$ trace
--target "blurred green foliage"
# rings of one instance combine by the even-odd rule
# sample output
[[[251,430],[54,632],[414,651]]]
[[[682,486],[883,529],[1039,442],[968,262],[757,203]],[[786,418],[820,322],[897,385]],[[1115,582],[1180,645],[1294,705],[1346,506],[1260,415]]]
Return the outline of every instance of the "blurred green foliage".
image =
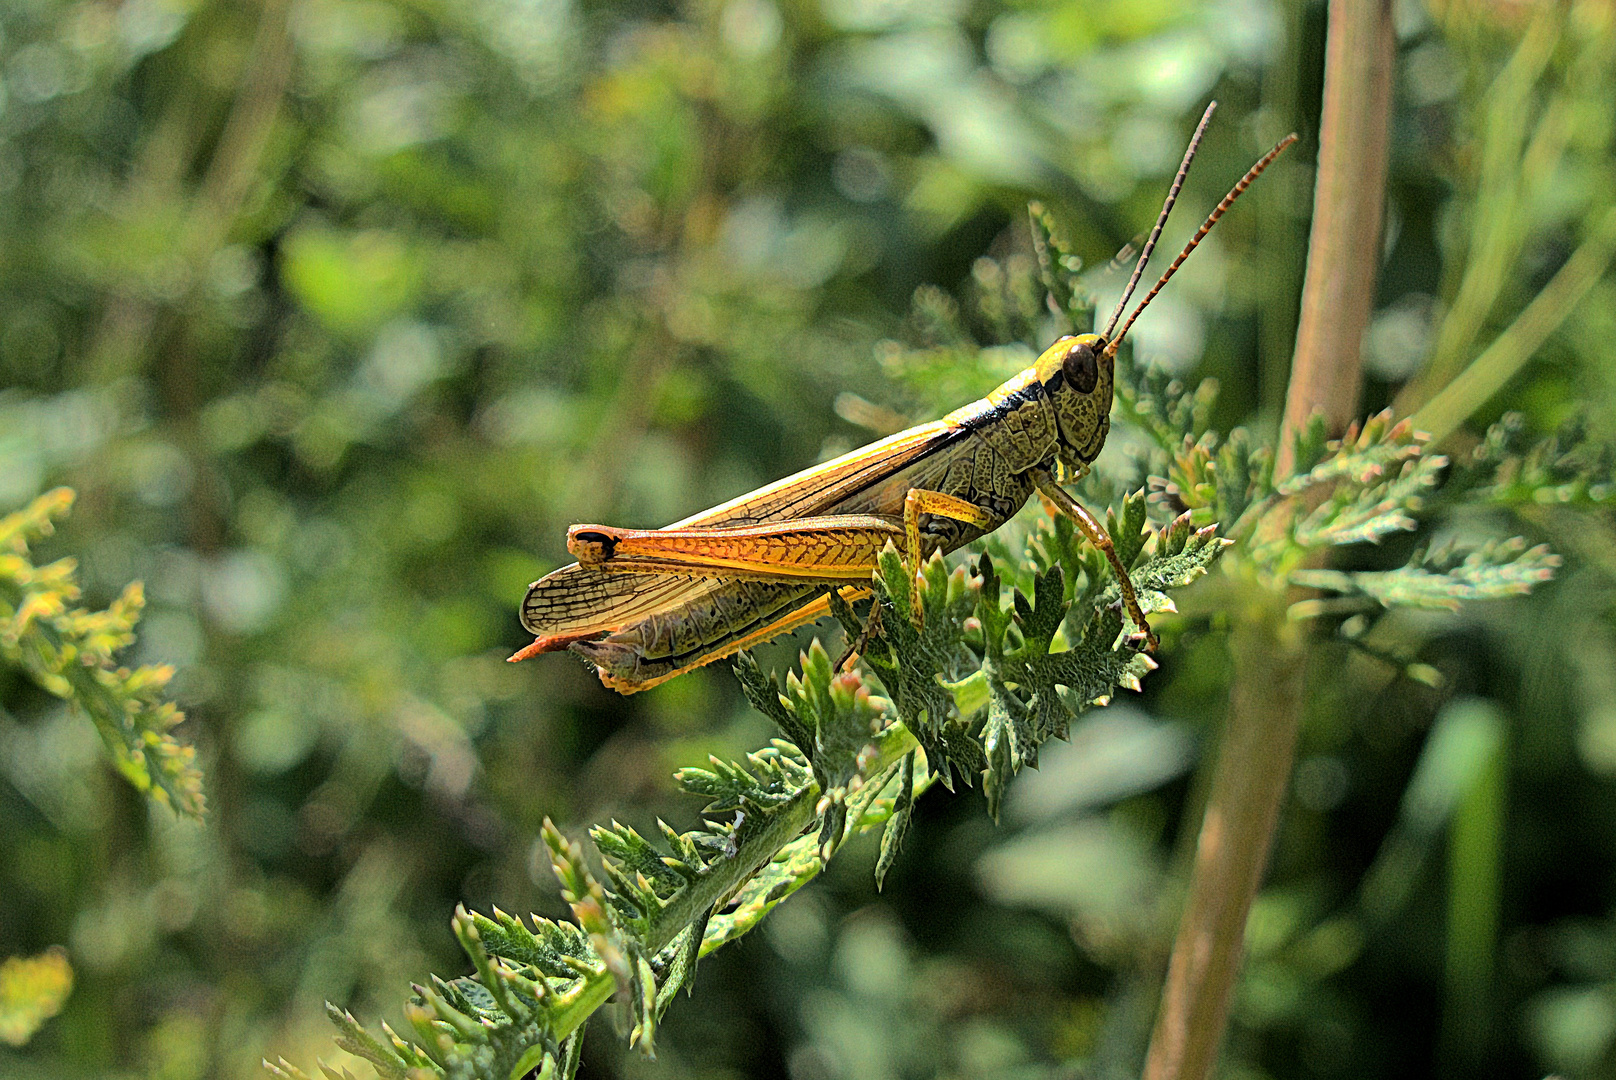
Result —
[[[5,1076],[257,1077],[261,1056],[332,1057],[322,1000],[395,1021],[408,982],[465,968],[449,926],[455,904],[561,915],[539,822],[694,823],[665,776],[708,753],[737,758],[772,734],[723,673],[699,672],[627,701],[564,659],[507,667],[523,586],[564,559],[564,527],[579,519],[656,526],[981,393],[1028,360],[1022,337],[1053,337],[1054,320],[1000,329],[977,299],[1005,293],[993,267],[1032,257],[1024,205],[1042,199],[1089,261],[1102,310],[1123,282],[1104,262],[1145,229],[1205,98],[1224,103],[1164,243],[1170,247],[1275,136],[1315,129],[1323,8],[1264,0],[1118,4],[864,0],[702,2],[13,0],[0,16],[0,512],[68,483],[81,499],[38,558],[78,557],[86,605],[104,609],[138,578],[148,603],[129,665],[168,664],[208,781],[204,824],[152,808],[107,766],[90,726],[20,672],[0,671],[0,955],[67,947],[76,984],[60,1015],[0,1062]],[[1339,572],[1390,572],[1450,542],[1523,531],[1566,558],[1556,585],[1450,616],[1341,611],[1318,648],[1301,754],[1225,1055],[1244,1076],[1609,1074],[1616,1055],[1616,572],[1607,455],[1616,421],[1616,281],[1605,272],[1449,449],[1489,454],[1489,493],[1440,528],[1348,552]],[[1142,696],[1093,716],[1010,787],[997,829],[974,799],[922,800],[878,898],[873,840],[859,841],[742,944],[703,961],[695,1001],[670,1011],[652,1064],[595,1039],[581,1075],[860,1077],[1136,1074],[1227,684],[1229,606],[1214,577],[1182,600],[1171,653]],[[1366,407],[1387,404],[1433,355],[1449,378],[1499,333],[1601,223],[1615,191],[1616,37],[1608,4],[1402,7],[1386,265],[1367,349]],[[1217,377],[1202,430],[1271,426],[1283,397],[1311,188],[1308,153],[1292,153],[1228,217],[1134,331],[1138,356],[1189,382]],[[1150,433],[1121,419],[1095,481],[1125,486]],[[1521,413],[1519,446],[1475,441],[1508,408]],[[1561,445],[1538,441],[1575,420],[1584,434]]]
[[[0,1040],[12,1046],[24,1045],[45,1021],[59,1012],[72,987],[72,970],[63,949],[54,948],[36,957],[10,957],[0,964]]]
[[[38,686],[78,707],[94,723],[118,768],[135,787],[194,819],[203,816],[205,801],[194,748],[179,742],[171,731],[185,719],[160,693],[175,673],[171,666],[113,667],[112,655],[135,643],[133,628],[144,604],[141,584],[132,582],[102,613],[71,606],[80,597],[72,558],[35,568],[29,560],[28,544],[52,533],[55,518],[66,512],[74,497],[69,489],[57,489],[37,498],[27,507],[0,520],[0,549],[11,549],[0,557],[0,659],[28,674]]]

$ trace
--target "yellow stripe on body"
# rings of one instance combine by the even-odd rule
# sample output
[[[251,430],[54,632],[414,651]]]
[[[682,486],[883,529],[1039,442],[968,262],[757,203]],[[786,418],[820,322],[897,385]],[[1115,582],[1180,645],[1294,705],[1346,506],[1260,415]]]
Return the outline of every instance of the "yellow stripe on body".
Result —
[[[805,579],[829,582],[867,579],[887,542],[900,543],[905,533],[896,523],[868,515],[847,515],[729,528],[695,529],[627,530],[598,526],[577,526],[569,532],[569,545],[584,564],[620,572],[705,577],[720,569],[729,577],[744,575],[755,580]]]

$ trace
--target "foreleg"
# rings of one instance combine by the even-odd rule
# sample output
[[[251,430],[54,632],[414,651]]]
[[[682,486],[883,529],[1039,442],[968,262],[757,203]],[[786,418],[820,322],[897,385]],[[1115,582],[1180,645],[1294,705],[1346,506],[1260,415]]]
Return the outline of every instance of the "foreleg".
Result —
[[[1040,469],[1031,474],[1037,488],[1060,511],[1071,519],[1089,542],[1104,555],[1110,564],[1120,588],[1123,603],[1129,616],[1144,636],[1145,651],[1154,652],[1159,640],[1150,629],[1127,571],[1116,552],[1112,540],[1100,522],[1080,503],[1057,484],[1047,471]]]

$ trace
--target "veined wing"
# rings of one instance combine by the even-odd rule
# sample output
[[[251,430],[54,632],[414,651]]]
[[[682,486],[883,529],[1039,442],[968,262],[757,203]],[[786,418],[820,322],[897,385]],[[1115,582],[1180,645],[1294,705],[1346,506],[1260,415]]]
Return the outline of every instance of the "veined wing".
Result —
[[[968,431],[947,421],[940,420],[902,431],[825,463],[813,466],[666,527],[671,529],[794,519],[830,513],[839,503],[894,474]]]
[[[540,639],[556,639],[548,648],[560,648],[576,638],[611,631],[706,596],[725,584],[720,579],[669,577],[603,571],[574,563],[545,576],[530,588],[520,613],[524,627]],[[888,478],[965,432],[962,428],[942,420],[912,428],[669,525],[668,529],[783,520],[820,514]]]
[[[550,573],[531,586],[521,606],[521,623],[537,637],[575,637],[610,630],[689,601],[722,583],[715,580],[628,574],[583,567],[575,562]],[[557,642],[559,648],[567,642]]]

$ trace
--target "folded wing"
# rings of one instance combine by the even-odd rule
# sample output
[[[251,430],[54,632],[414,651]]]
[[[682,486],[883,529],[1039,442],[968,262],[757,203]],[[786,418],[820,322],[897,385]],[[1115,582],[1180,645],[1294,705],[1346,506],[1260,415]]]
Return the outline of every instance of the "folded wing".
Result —
[[[614,630],[705,597],[727,585],[722,579],[671,577],[605,571],[572,564],[552,572],[531,586],[520,611],[523,626],[541,640],[540,650],[563,647],[572,640]],[[791,476],[666,527],[670,529],[743,524],[835,514],[844,503],[910,465],[947,442],[968,433],[945,420],[912,428],[828,462]],[[858,512],[901,515],[901,494],[896,508],[865,508]]]

